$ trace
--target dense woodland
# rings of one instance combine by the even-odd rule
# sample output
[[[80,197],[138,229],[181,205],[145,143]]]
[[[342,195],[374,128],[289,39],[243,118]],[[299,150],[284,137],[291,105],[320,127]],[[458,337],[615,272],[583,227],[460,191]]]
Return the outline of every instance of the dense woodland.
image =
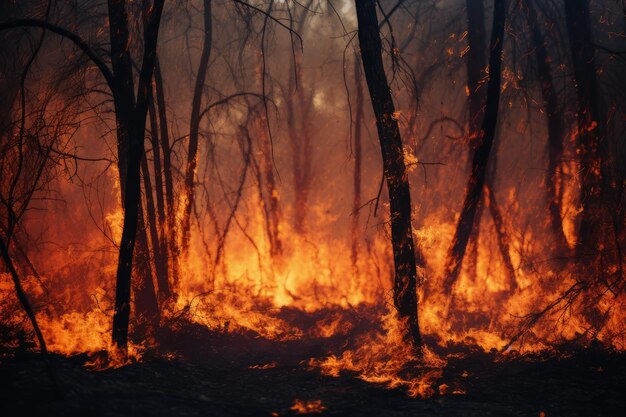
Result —
[[[234,415],[329,413],[343,414],[368,393],[353,381],[401,391],[402,399],[467,396],[467,402],[445,403],[438,415],[537,415],[551,404],[528,402],[534,391],[557,392],[560,379],[571,382],[553,406],[562,415],[589,415],[576,388],[594,393],[594,412],[608,416],[623,405],[615,399],[620,377],[585,373],[624,369],[626,286],[624,267],[626,242],[626,3],[618,0],[141,0],[29,0],[0,2],[0,370],[15,384],[0,401],[13,412],[73,414],[179,414],[172,404],[154,407],[148,372],[161,372],[174,382],[187,373],[197,387],[217,381],[211,372],[188,368],[193,363],[230,365],[231,386],[270,371],[255,384],[272,403],[229,411]],[[77,388],[88,374],[107,382],[114,402],[128,379],[137,380],[123,389],[147,400],[143,411],[121,403],[104,413]],[[281,379],[306,387],[310,372],[322,378],[311,400],[292,399],[291,408],[279,402]],[[229,414],[220,404],[237,403],[242,395],[221,389],[206,401],[212,414]],[[521,382],[505,409],[493,402],[509,372]],[[10,408],[10,395],[33,383],[39,402],[22,392]],[[366,414],[384,415],[384,402],[374,395]],[[50,398],[73,392],[74,400],[44,400]],[[428,401],[408,406],[428,413]],[[157,389],[178,398],[173,387]],[[344,397],[337,383],[354,393]]]

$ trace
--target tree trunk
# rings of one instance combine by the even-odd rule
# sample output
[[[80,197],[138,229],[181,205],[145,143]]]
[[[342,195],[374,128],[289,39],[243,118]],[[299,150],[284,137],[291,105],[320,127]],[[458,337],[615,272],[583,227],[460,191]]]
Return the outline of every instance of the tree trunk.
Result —
[[[136,105],[134,98],[132,65],[128,45],[128,20],[125,1],[121,0],[108,0],[112,63],[115,80],[121,90],[114,92],[118,130],[127,135],[128,143],[120,148],[127,151],[125,163],[126,171],[124,177],[124,218],[116,278],[115,310],[113,320],[112,341],[123,356],[127,356],[128,331],[130,308],[131,276],[137,228],[139,220],[140,186],[140,164],[144,149],[144,134],[152,76],[155,63],[157,40],[164,0],[155,0],[153,7],[144,20],[144,50],[138,86]],[[120,105],[131,108],[130,118],[117,114]]]
[[[604,122],[601,116],[597,95],[599,88],[594,57],[595,53],[588,0],[569,0],[564,2],[567,28],[572,56],[574,82],[577,95],[577,148],[580,160],[581,202],[580,227],[576,249],[577,255],[581,257],[595,254],[603,247],[601,224],[603,213],[602,194],[609,180],[608,155],[608,144],[604,134]]]
[[[280,202],[280,195],[276,184],[276,180],[274,172],[273,145],[270,139],[268,126],[270,122],[263,107],[259,108],[257,106],[252,113],[253,130],[258,136],[260,160],[257,169],[257,177],[259,188],[259,197],[262,201],[265,218],[266,230],[270,245],[270,253],[273,259],[282,255],[283,250],[279,227],[282,217]],[[258,85],[263,86],[265,74],[260,54],[256,73]]]
[[[403,157],[403,146],[397,121],[394,116],[395,111],[389,85],[386,76],[382,56],[382,46],[379,31],[375,0],[356,0],[356,8],[358,27],[358,35],[365,76],[375,116],[383,162],[383,168],[389,194],[391,231],[395,270],[394,303],[400,317],[407,321],[408,332],[407,337],[416,349],[422,345],[418,319],[416,264],[411,222],[411,204],[408,180]]]
[[[467,79],[467,90],[469,101],[469,142],[472,149],[480,142],[480,135],[481,117],[483,113],[483,107],[485,99],[485,90],[480,88],[482,82],[485,77],[484,68],[487,59],[485,50],[486,44],[485,21],[485,13],[483,0],[466,0],[468,37],[468,48],[466,65]]]
[[[153,328],[158,325],[160,317],[159,308],[152,276],[152,271],[150,255],[148,248],[148,243],[143,212],[140,201],[139,206],[137,233],[136,261],[135,272],[137,278],[133,284],[134,301],[136,310],[135,319],[144,333],[146,328]]]
[[[470,161],[479,141],[481,121],[484,113],[485,93],[485,88],[481,88],[485,75],[484,68],[487,62],[486,53],[485,13],[483,0],[466,0],[467,22],[468,33],[467,37],[468,43],[468,49],[466,62],[467,84],[467,92],[469,104],[468,131],[468,138]],[[467,265],[471,275],[475,280],[477,276],[478,256],[480,241],[480,228],[483,210],[483,204],[480,200],[477,207],[476,216],[467,245],[468,257]]]
[[[619,214],[617,207],[612,208],[616,196],[611,177],[611,167],[609,161],[609,147],[605,128],[606,122],[601,111],[598,96],[600,87],[598,82],[595,61],[595,46],[593,40],[589,0],[569,0],[564,3],[565,7],[566,23],[572,57],[574,83],[577,96],[577,129],[576,134],[581,194],[580,198],[581,204],[580,223],[575,250],[578,261],[578,276],[581,281],[588,282],[595,280],[606,281],[605,273],[614,274],[610,269],[615,265],[620,272],[622,259],[618,240],[609,239],[624,223],[624,217]],[[602,329],[608,317],[591,294],[587,294],[583,309],[583,314],[588,322],[597,329]]]
[[[146,197],[146,209],[148,220],[148,229],[150,232],[150,238],[155,267],[158,288],[159,300],[161,303],[169,297],[169,285],[167,275],[167,264],[164,263],[165,256],[161,251],[163,247],[158,231],[155,206],[147,161],[144,153],[141,164],[142,176],[144,180],[144,193]]]
[[[295,109],[291,97],[286,99],[289,132],[292,155],[293,190],[294,190],[293,223],[295,232],[301,234],[305,232],[309,196],[311,188],[313,151],[311,142],[310,113],[313,90],[306,96],[303,82],[302,59],[302,51],[298,48],[294,48],[289,81],[289,93],[295,90],[298,101],[299,116]],[[302,8],[300,15],[294,16],[298,24],[294,31],[304,37],[304,32],[313,1],[309,0]]]
[[[128,176],[132,114],[135,106],[134,87],[131,58],[126,48],[129,39],[128,26],[128,21],[125,2],[120,0],[108,0],[111,47],[111,62],[114,75],[115,89],[113,93],[116,118],[118,141],[118,162],[123,205],[124,209],[124,221],[122,239],[119,251],[116,279],[116,289],[112,336],[113,343],[125,356],[127,351],[128,324],[130,314],[131,266],[134,247],[137,218],[137,213],[134,214],[134,226],[131,231],[128,224],[132,217],[127,209]]]
[[[202,98],[207,70],[209,62],[212,44],[212,25],[211,0],[204,0],[204,37],[202,50],[200,59],[192,103],[187,164],[185,175],[185,193],[182,222],[181,227],[181,241],[183,253],[186,253],[189,245],[190,221],[194,197],[194,181],[197,162],[198,141]]]
[[[164,228],[167,235],[168,255],[168,262],[171,267],[170,272],[172,276],[173,288],[174,292],[177,287],[179,279],[179,272],[177,260],[178,256],[178,247],[176,239],[176,213],[175,209],[171,157],[171,147],[170,143],[165,98],[164,85],[158,55],[155,62],[154,75],[154,81],[159,119],[159,136],[162,154],[163,176],[165,188],[165,200],[167,204],[167,222]],[[169,257],[175,258],[171,261]]]
[[[155,264],[158,264],[157,269],[157,278],[159,298],[160,303],[166,300],[171,296],[168,275],[169,266],[168,257],[167,220],[165,209],[165,201],[163,191],[163,173],[160,154],[159,133],[156,111],[154,104],[154,95],[151,95],[149,105],[149,113],[151,128],[151,133],[150,137],[151,141],[153,156],[153,163],[155,183],[155,191],[157,220],[150,219],[150,213],[148,213],[150,222],[153,222],[156,227],[158,232],[156,241],[153,241],[153,246],[157,248],[155,251]],[[146,166],[145,175],[149,182],[149,171]],[[148,185],[146,182],[146,187],[148,190]]]
[[[517,290],[518,286],[515,274],[515,270],[510,255],[510,239],[506,231],[503,217],[499,206],[496,199],[492,186],[485,186],[486,195],[486,202],[489,208],[496,232],[498,244],[504,266],[504,270],[509,286],[509,290],[513,291]]]
[[[280,236],[279,227],[281,219],[281,213],[279,201],[279,195],[274,174],[274,166],[272,156],[272,145],[266,130],[265,123],[269,123],[264,116],[258,115],[255,119],[255,129],[259,136],[259,143],[261,158],[260,167],[260,177],[261,181],[260,185],[264,184],[259,190],[264,191],[267,196],[264,202],[266,213],[266,221],[267,231],[270,243],[270,252],[273,257],[282,255],[282,242]]]
[[[312,175],[313,148],[311,143],[310,114],[312,95],[305,98],[303,83],[297,90],[298,103],[300,110],[300,131],[299,135],[302,139],[298,144],[298,152],[300,152],[300,163],[297,168],[298,172],[298,180],[295,191],[295,222],[294,227],[297,233],[305,233],[305,227],[309,196],[311,189]],[[296,70],[301,84],[303,76],[302,65],[302,51],[296,53]]]
[[[535,2],[528,0],[528,18],[531,29],[538,75],[546,116],[548,135],[548,170],[545,180],[546,195],[549,209],[550,226],[556,242],[557,254],[565,254],[568,250],[568,244],[564,233],[561,212],[561,196],[559,192],[559,184],[561,180],[561,163],[563,155],[563,142],[564,134],[562,113],[559,107],[557,94],[550,68],[550,60],[545,41],[539,26]]]
[[[469,238],[473,228],[477,207],[482,197],[482,193],[485,182],[487,167],[496,131],[500,93],[501,69],[504,29],[506,14],[506,0],[495,0],[493,23],[490,45],[489,80],[488,84],[486,108],[472,162],[470,177],[466,186],[464,202],[453,240],[447,255],[444,276],[444,289],[449,295],[458,276]]]
[[[498,165],[498,158],[501,141],[497,141],[494,145],[493,154],[490,159],[483,192],[485,193],[483,200],[488,209],[495,228],[498,247],[500,252],[504,268],[504,272],[508,285],[509,292],[517,291],[518,287],[514,266],[510,254],[510,247],[511,245],[510,238],[507,232],[503,214],[497,201],[494,190],[494,186]],[[496,133],[498,137],[501,135]]]
[[[351,255],[352,266],[355,272],[358,272],[358,256],[359,246],[358,233],[361,202],[362,162],[362,135],[363,111],[363,92],[361,68],[359,64],[359,57],[355,53],[354,74],[356,94],[356,101],[354,121],[354,164],[353,187],[353,206],[351,236],[352,240]]]

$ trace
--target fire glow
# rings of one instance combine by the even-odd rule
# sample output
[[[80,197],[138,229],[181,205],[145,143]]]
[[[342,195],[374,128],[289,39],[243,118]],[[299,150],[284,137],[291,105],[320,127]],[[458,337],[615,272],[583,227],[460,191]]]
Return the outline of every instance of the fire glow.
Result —
[[[248,2],[198,2],[188,34],[178,29],[176,10],[165,9],[157,49],[159,57],[142,85],[141,71],[130,69],[134,107],[144,104],[144,144],[136,163],[138,210],[135,232],[126,237],[132,171],[132,138],[121,147],[120,108],[119,93],[102,93],[103,76],[74,56],[66,66],[53,54],[33,59],[32,91],[16,88],[2,124],[2,238],[16,271],[0,269],[0,320],[7,349],[34,349],[36,340],[16,293],[16,275],[29,299],[49,352],[66,356],[89,353],[88,369],[105,370],[143,361],[146,352],[159,351],[159,330],[196,326],[209,332],[284,343],[296,341],[340,348],[304,360],[302,367],[326,376],[354,375],[360,380],[420,398],[467,393],[461,381],[443,381],[449,358],[464,349],[498,353],[502,358],[600,344],[608,350],[626,350],[626,294],[623,268],[624,212],[619,156],[605,161],[599,147],[625,121],[617,116],[596,121],[589,112],[560,99],[560,150],[550,149],[550,78],[535,76],[546,64],[551,75],[561,71],[536,42],[555,23],[529,0],[515,5],[496,0],[487,28],[475,74],[464,68],[479,48],[467,45],[477,39],[466,30],[433,29],[429,35],[443,54],[430,64],[438,76],[428,75],[427,48],[417,42],[396,42],[416,36],[408,16],[394,16],[395,34],[383,28],[383,55],[390,84],[379,88],[394,94],[389,113],[377,115],[366,45],[373,42],[362,29],[368,10],[352,7],[337,11],[315,1],[307,2],[317,13],[288,0],[262,14]],[[119,288],[125,239],[132,239],[130,337],[123,349],[112,316],[123,317]],[[250,40],[233,50],[236,36],[216,22],[245,16],[253,20],[235,23],[239,32],[250,30]],[[400,300],[410,286],[400,288],[401,277],[416,285],[417,309],[407,316]],[[323,400],[295,400],[290,410],[299,415],[325,412]],[[570,95],[583,102],[575,69],[558,76]],[[129,2],[128,13],[147,27],[162,3],[156,0],[144,16]],[[335,13],[359,35],[359,47],[350,44],[339,23],[327,21]],[[98,28],[85,29],[85,40],[105,42],[109,21]],[[151,55],[132,46],[128,56],[141,69]],[[1,33],[33,29],[18,17],[21,25],[0,22]],[[381,133],[396,128],[401,147],[386,145]],[[453,19],[454,13],[433,6],[428,20]],[[402,222],[399,200],[408,205],[408,235],[395,226]],[[247,367],[261,373],[281,367],[280,359]],[[59,65],[77,78],[60,79],[44,65]],[[274,46],[268,48],[262,15],[271,21]],[[314,43],[320,33],[330,39],[303,51],[294,42]],[[403,249],[414,262],[409,273],[398,260]],[[195,51],[189,62],[176,54],[186,43]],[[44,49],[56,31],[37,20],[46,30],[40,46]],[[411,202],[392,194],[404,186],[410,191]],[[41,164],[41,178],[34,179],[20,167],[34,170]],[[149,41],[136,32],[123,45]],[[107,56],[103,64],[115,73],[115,57]],[[479,160],[487,141],[494,142],[483,162]],[[536,64],[520,65],[519,50]],[[422,344],[416,347],[415,328],[418,322]],[[175,352],[159,352],[161,358],[176,358]],[[22,199],[30,206],[17,216]],[[376,2],[366,1],[377,19]],[[29,153],[47,156],[30,162]],[[290,16],[291,26],[279,22]]]

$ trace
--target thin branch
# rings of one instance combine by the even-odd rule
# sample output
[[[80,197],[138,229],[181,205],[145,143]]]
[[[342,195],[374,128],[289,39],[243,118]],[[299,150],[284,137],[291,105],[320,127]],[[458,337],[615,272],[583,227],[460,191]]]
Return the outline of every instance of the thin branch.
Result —
[[[18,20],[12,21],[0,24],[0,31],[23,27],[37,27],[49,30],[50,31],[70,40],[90,58],[98,68],[104,77],[111,91],[115,91],[115,84],[113,74],[106,64],[80,36],[66,29],[42,20],[34,19],[20,19]]]

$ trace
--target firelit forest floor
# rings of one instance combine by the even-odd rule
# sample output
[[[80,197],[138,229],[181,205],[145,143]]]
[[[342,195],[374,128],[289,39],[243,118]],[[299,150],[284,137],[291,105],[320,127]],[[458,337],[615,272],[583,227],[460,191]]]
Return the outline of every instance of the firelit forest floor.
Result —
[[[316,370],[311,370],[307,362],[312,357],[322,357],[332,352],[339,353],[349,340],[338,338],[289,342],[273,342],[248,335],[211,334],[197,329],[160,336],[169,342],[166,350],[176,352],[176,359],[147,354],[143,362],[103,371],[92,371],[84,367],[87,357],[83,355],[68,358],[55,356],[52,364],[59,386],[54,388],[42,362],[36,354],[13,351],[0,357],[0,416],[85,416],[286,416],[298,414],[295,404],[299,401],[328,416],[548,416],[623,416],[626,409],[626,355],[593,349],[579,351],[565,359],[554,356],[508,359],[496,358],[495,354],[468,350],[449,359],[442,378],[434,384],[460,384],[467,393],[439,395],[426,399],[410,398],[401,389],[393,390],[362,381],[353,374],[343,374],[338,378],[323,376]]]

